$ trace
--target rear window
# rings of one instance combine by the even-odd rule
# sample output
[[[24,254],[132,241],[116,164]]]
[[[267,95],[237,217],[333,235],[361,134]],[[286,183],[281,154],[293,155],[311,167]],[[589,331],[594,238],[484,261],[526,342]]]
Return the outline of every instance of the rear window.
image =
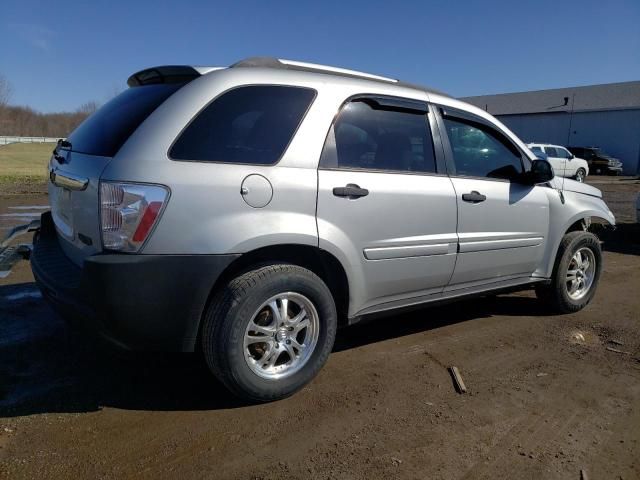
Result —
[[[68,140],[72,145],[71,150],[87,154],[110,157],[114,156],[129,137],[148,116],[173,93],[180,88],[183,84],[155,84],[157,85],[140,86],[129,88],[110,101],[89,117],[69,136]]]
[[[280,159],[291,140],[316,94],[315,90],[300,87],[270,86],[249,86],[236,88],[225,93],[202,110],[180,135],[170,150],[170,158],[177,160],[269,165],[275,164]]]

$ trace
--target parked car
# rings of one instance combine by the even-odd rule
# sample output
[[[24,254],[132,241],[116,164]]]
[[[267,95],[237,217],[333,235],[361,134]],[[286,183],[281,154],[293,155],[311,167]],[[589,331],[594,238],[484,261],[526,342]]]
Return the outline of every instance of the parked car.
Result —
[[[286,398],[312,380],[330,355],[338,326],[434,302],[507,289],[535,287],[538,296],[553,310],[566,313],[582,309],[592,300],[602,268],[600,243],[587,228],[593,219],[612,224],[616,221],[596,188],[568,180],[563,183],[554,178],[550,163],[537,159],[515,135],[488,113],[441,93],[370,74],[273,58],[252,58],[225,68],[179,66],[155,67],[131,75],[128,89],[89,117],[57,148],[50,161],[50,212],[43,214],[31,258],[32,271],[44,297],[65,317],[126,348],[171,351],[201,351],[212,372],[235,394],[255,402]]]
[[[540,150],[532,150],[532,151],[537,159],[548,161],[548,157],[546,153],[545,153]]]
[[[592,172],[598,175],[604,174],[615,175],[620,175],[623,171],[623,164],[619,159],[612,157],[601,149],[597,147],[568,147],[569,150],[575,155],[585,159],[588,163]]]
[[[636,202],[636,208],[637,218],[637,222],[640,223],[640,195],[639,193]]]
[[[534,152],[544,152],[552,166],[556,175],[575,179],[580,182],[584,181],[589,172],[589,167],[587,162],[583,158],[578,158],[571,153],[564,147],[558,145],[544,144],[537,144],[531,143],[526,145]]]

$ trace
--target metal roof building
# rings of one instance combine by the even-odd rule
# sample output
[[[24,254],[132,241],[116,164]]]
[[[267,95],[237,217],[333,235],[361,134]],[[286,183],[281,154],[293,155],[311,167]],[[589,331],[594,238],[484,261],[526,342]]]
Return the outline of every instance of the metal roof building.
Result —
[[[625,174],[640,174],[640,81],[627,82],[493,95],[468,97],[460,99],[487,111],[495,116],[526,142],[552,143],[568,146],[598,146],[623,162]]]

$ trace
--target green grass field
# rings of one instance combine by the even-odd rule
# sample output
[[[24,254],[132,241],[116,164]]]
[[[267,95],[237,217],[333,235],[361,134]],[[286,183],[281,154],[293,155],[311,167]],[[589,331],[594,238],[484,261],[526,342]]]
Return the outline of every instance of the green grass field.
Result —
[[[20,190],[27,186],[30,191],[33,187],[41,186],[44,188],[47,181],[47,165],[55,144],[50,143],[34,144],[15,143],[7,145],[0,145],[0,194],[6,189],[11,191]]]

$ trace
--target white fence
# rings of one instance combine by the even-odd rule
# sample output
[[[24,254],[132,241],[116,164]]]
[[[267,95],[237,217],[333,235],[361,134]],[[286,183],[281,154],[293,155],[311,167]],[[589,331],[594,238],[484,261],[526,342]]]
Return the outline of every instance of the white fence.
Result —
[[[9,136],[0,136],[0,145],[6,145],[12,143],[53,143],[57,142],[59,138],[65,138],[63,137],[31,137]]]

